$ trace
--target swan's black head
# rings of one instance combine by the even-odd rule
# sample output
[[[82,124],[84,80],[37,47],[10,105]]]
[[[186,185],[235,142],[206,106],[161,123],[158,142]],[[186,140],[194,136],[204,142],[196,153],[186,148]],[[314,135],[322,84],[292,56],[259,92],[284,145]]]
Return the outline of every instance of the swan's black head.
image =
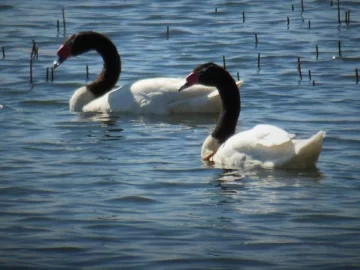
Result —
[[[181,91],[195,84],[201,84],[207,86],[217,86],[220,81],[221,83],[222,77],[223,75],[227,73],[225,69],[220,66],[213,63],[206,63],[201,65],[200,65],[195,68],[192,73],[189,74],[186,79],[186,83],[182,86],[180,87],[178,91]]]
[[[107,38],[98,33],[90,31],[86,32],[80,32],[76,34],[74,34],[68,37],[64,42],[59,49],[57,53],[58,57],[58,60],[54,62],[54,68],[58,67],[59,65],[69,58],[73,56],[77,56],[82,54],[88,51],[94,47],[94,41],[96,41],[95,36],[101,36],[105,38]]]

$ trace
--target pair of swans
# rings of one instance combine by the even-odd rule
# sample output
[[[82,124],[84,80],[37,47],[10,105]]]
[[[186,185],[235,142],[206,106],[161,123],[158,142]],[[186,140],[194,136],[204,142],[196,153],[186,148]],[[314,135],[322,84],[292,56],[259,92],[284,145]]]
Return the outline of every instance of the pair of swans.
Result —
[[[118,80],[121,70],[121,61],[115,45],[104,35],[94,32],[81,32],[68,37],[58,51],[58,59],[54,64],[55,68],[71,57],[77,56],[95,49],[102,57],[104,61],[103,70],[95,81],[76,90],[69,102],[71,111],[95,112],[124,112],[158,114],[196,113],[220,113],[219,119],[213,132],[207,137],[202,146],[201,153],[201,159],[226,167],[240,167],[250,163],[264,167],[301,168],[314,167],[320,154],[325,132],[320,131],[308,139],[294,139],[293,135],[275,126],[269,125],[258,125],[251,129],[235,134],[235,130],[241,109],[240,88],[242,81],[235,82],[231,75],[221,67],[213,63],[207,63],[196,67],[186,80],[178,78],[155,78],[140,80],[128,86],[125,86],[112,90]]]

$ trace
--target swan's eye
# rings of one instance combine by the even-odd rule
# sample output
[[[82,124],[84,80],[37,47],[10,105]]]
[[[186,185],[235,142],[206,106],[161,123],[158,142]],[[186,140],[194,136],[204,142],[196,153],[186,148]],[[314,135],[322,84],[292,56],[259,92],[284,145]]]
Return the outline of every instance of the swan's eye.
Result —
[[[212,68],[214,65],[213,63],[208,63],[210,64],[207,64],[202,68],[198,71],[201,73],[204,73]]]
[[[207,71],[208,67],[204,67],[198,70],[198,74],[201,75]]]
[[[209,67],[204,67],[198,71],[199,76],[202,75],[207,71]]]

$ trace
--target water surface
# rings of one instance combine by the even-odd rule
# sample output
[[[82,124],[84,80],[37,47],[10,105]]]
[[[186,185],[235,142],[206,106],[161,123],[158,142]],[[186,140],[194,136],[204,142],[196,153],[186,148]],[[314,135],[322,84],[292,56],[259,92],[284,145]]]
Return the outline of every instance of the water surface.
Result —
[[[93,1],[87,2],[61,1],[5,1],[0,3],[0,46],[5,47],[6,59],[0,59],[1,75],[0,120],[0,267],[4,269],[360,269],[360,189],[359,86],[355,77],[355,68],[360,68],[360,54],[358,46],[360,40],[359,1],[341,1],[341,22],[339,26],[336,3],[332,7],[329,1],[305,1],[303,13],[299,1],[151,1]],[[156,116],[78,114],[69,112],[68,100],[75,89],[96,78],[102,67],[102,60],[94,52],[72,59],[56,70],[54,83],[45,81],[46,68],[56,59],[56,51],[67,35],[86,30],[102,32],[114,41],[122,57],[123,69],[119,85],[145,77],[168,76],[185,77],[196,65],[210,61],[220,64],[225,55],[227,68],[235,78],[238,73],[245,82],[242,88],[242,110],[237,130],[244,130],[260,123],[275,124],[304,139],[321,129],[328,132],[316,170],[287,171],[279,170],[226,170],[209,167],[201,162],[199,155],[202,142],[214,126],[217,115]],[[33,39],[39,47],[39,59],[33,62],[33,85],[29,81],[29,61]],[[65,34],[62,24],[62,6],[67,21]],[[297,70],[298,56],[302,65],[302,81]],[[350,24],[344,23],[345,13],[350,10]],[[85,68],[89,64],[90,78],[86,81]],[[166,34],[167,25],[171,31],[168,40]],[[56,20],[60,20],[60,30],[56,29]],[[341,40],[341,57],[337,46]],[[255,45],[255,32],[259,41]],[[260,53],[260,69],[257,63]]]

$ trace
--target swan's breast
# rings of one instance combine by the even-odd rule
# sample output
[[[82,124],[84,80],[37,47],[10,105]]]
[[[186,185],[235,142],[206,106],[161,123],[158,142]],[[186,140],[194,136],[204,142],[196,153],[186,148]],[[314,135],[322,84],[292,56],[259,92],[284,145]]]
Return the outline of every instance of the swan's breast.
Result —
[[[69,102],[69,105],[70,111],[76,112],[80,112],[83,111],[84,106],[86,105],[95,99],[95,96],[88,90],[86,86],[83,86],[75,91],[71,98]]]

